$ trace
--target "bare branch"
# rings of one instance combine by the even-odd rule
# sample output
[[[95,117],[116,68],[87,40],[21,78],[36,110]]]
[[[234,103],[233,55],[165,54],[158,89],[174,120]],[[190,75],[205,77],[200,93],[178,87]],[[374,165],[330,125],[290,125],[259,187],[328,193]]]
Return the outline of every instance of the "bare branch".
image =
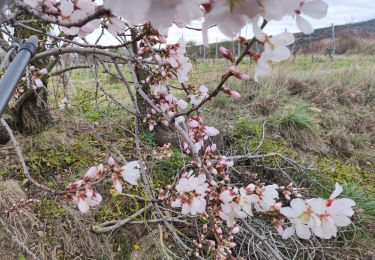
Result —
[[[46,14],[33,8],[27,4],[20,0],[14,0],[15,5],[21,9],[47,23],[51,23],[70,28],[71,27],[80,27],[91,21],[99,18],[109,13],[109,11],[103,8],[105,7],[102,6],[98,6],[93,14],[91,14],[82,19],[76,20],[78,21],[72,22],[60,21],[57,17]]]

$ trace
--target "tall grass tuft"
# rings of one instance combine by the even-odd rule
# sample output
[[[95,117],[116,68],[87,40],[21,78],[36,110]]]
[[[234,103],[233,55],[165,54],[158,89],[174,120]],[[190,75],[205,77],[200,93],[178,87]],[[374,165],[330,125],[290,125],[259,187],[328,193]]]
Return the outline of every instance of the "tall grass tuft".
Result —
[[[319,136],[319,127],[316,123],[314,118],[307,112],[309,107],[306,103],[302,102],[298,102],[293,104],[287,105],[284,108],[282,112],[276,120],[279,130],[283,133],[291,137],[297,135],[301,129],[310,133],[315,136]]]

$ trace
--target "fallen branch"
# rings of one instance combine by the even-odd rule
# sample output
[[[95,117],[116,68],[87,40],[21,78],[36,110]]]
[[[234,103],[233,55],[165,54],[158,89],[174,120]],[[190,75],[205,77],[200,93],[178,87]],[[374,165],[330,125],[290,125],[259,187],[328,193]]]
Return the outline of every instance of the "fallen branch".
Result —
[[[96,225],[92,227],[92,230],[97,233],[103,233],[112,231],[119,228],[124,225],[128,223],[134,219],[142,214],[151,207],[152,207],[152,204],[148,204],[143,208],[139,210],[127,218],[122,220],[116,221],[107,221],[99,225]]]

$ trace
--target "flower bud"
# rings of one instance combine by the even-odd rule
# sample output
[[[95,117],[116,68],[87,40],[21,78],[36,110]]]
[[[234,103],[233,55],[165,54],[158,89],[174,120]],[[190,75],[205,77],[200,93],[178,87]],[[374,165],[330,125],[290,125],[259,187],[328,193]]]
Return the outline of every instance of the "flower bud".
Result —
[[[116,164],[114,158],[113,157],[109,157],[108,162],[107,162],[109,167],[113,168],[115,165]]]
[[[229,50],[222,46],[220,46],[219,49],[220,52],[224,57],[232,62],[236,61],[235,60],[234,54]]]

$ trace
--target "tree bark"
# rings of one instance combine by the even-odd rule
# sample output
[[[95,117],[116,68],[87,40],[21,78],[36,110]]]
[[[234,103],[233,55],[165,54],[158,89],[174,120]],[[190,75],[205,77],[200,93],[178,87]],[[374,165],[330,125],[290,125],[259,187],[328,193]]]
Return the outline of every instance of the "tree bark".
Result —
[[[19,132],[27,134],[41,130],[47,125],[51,122],[52,118],[49,111],[47,103],[47,99],[48,95],[46,89],[42,88],[38,92],[31,95],[26,99],[20,108],[17,118],[16,126]]]
[[[151,91],[150,86],[150,84],[146,82],[147,74],[144,70],[143,68],[137,66],[136,65],[134,69],[139,83],[143,92],[149,95]],[[147,114],[149,106],[148,104],[137,92],[136,95],[136,99],[139,109],[142,119]],[[138,53],[138,49],[137,42],[133,40],[132,46],[132,50],[134,54]],[[147,125],[146,125],[142,123],[141,125],[141,129],[148,129]],[[136,38],[136,34],[132,31],[132,39]]]

